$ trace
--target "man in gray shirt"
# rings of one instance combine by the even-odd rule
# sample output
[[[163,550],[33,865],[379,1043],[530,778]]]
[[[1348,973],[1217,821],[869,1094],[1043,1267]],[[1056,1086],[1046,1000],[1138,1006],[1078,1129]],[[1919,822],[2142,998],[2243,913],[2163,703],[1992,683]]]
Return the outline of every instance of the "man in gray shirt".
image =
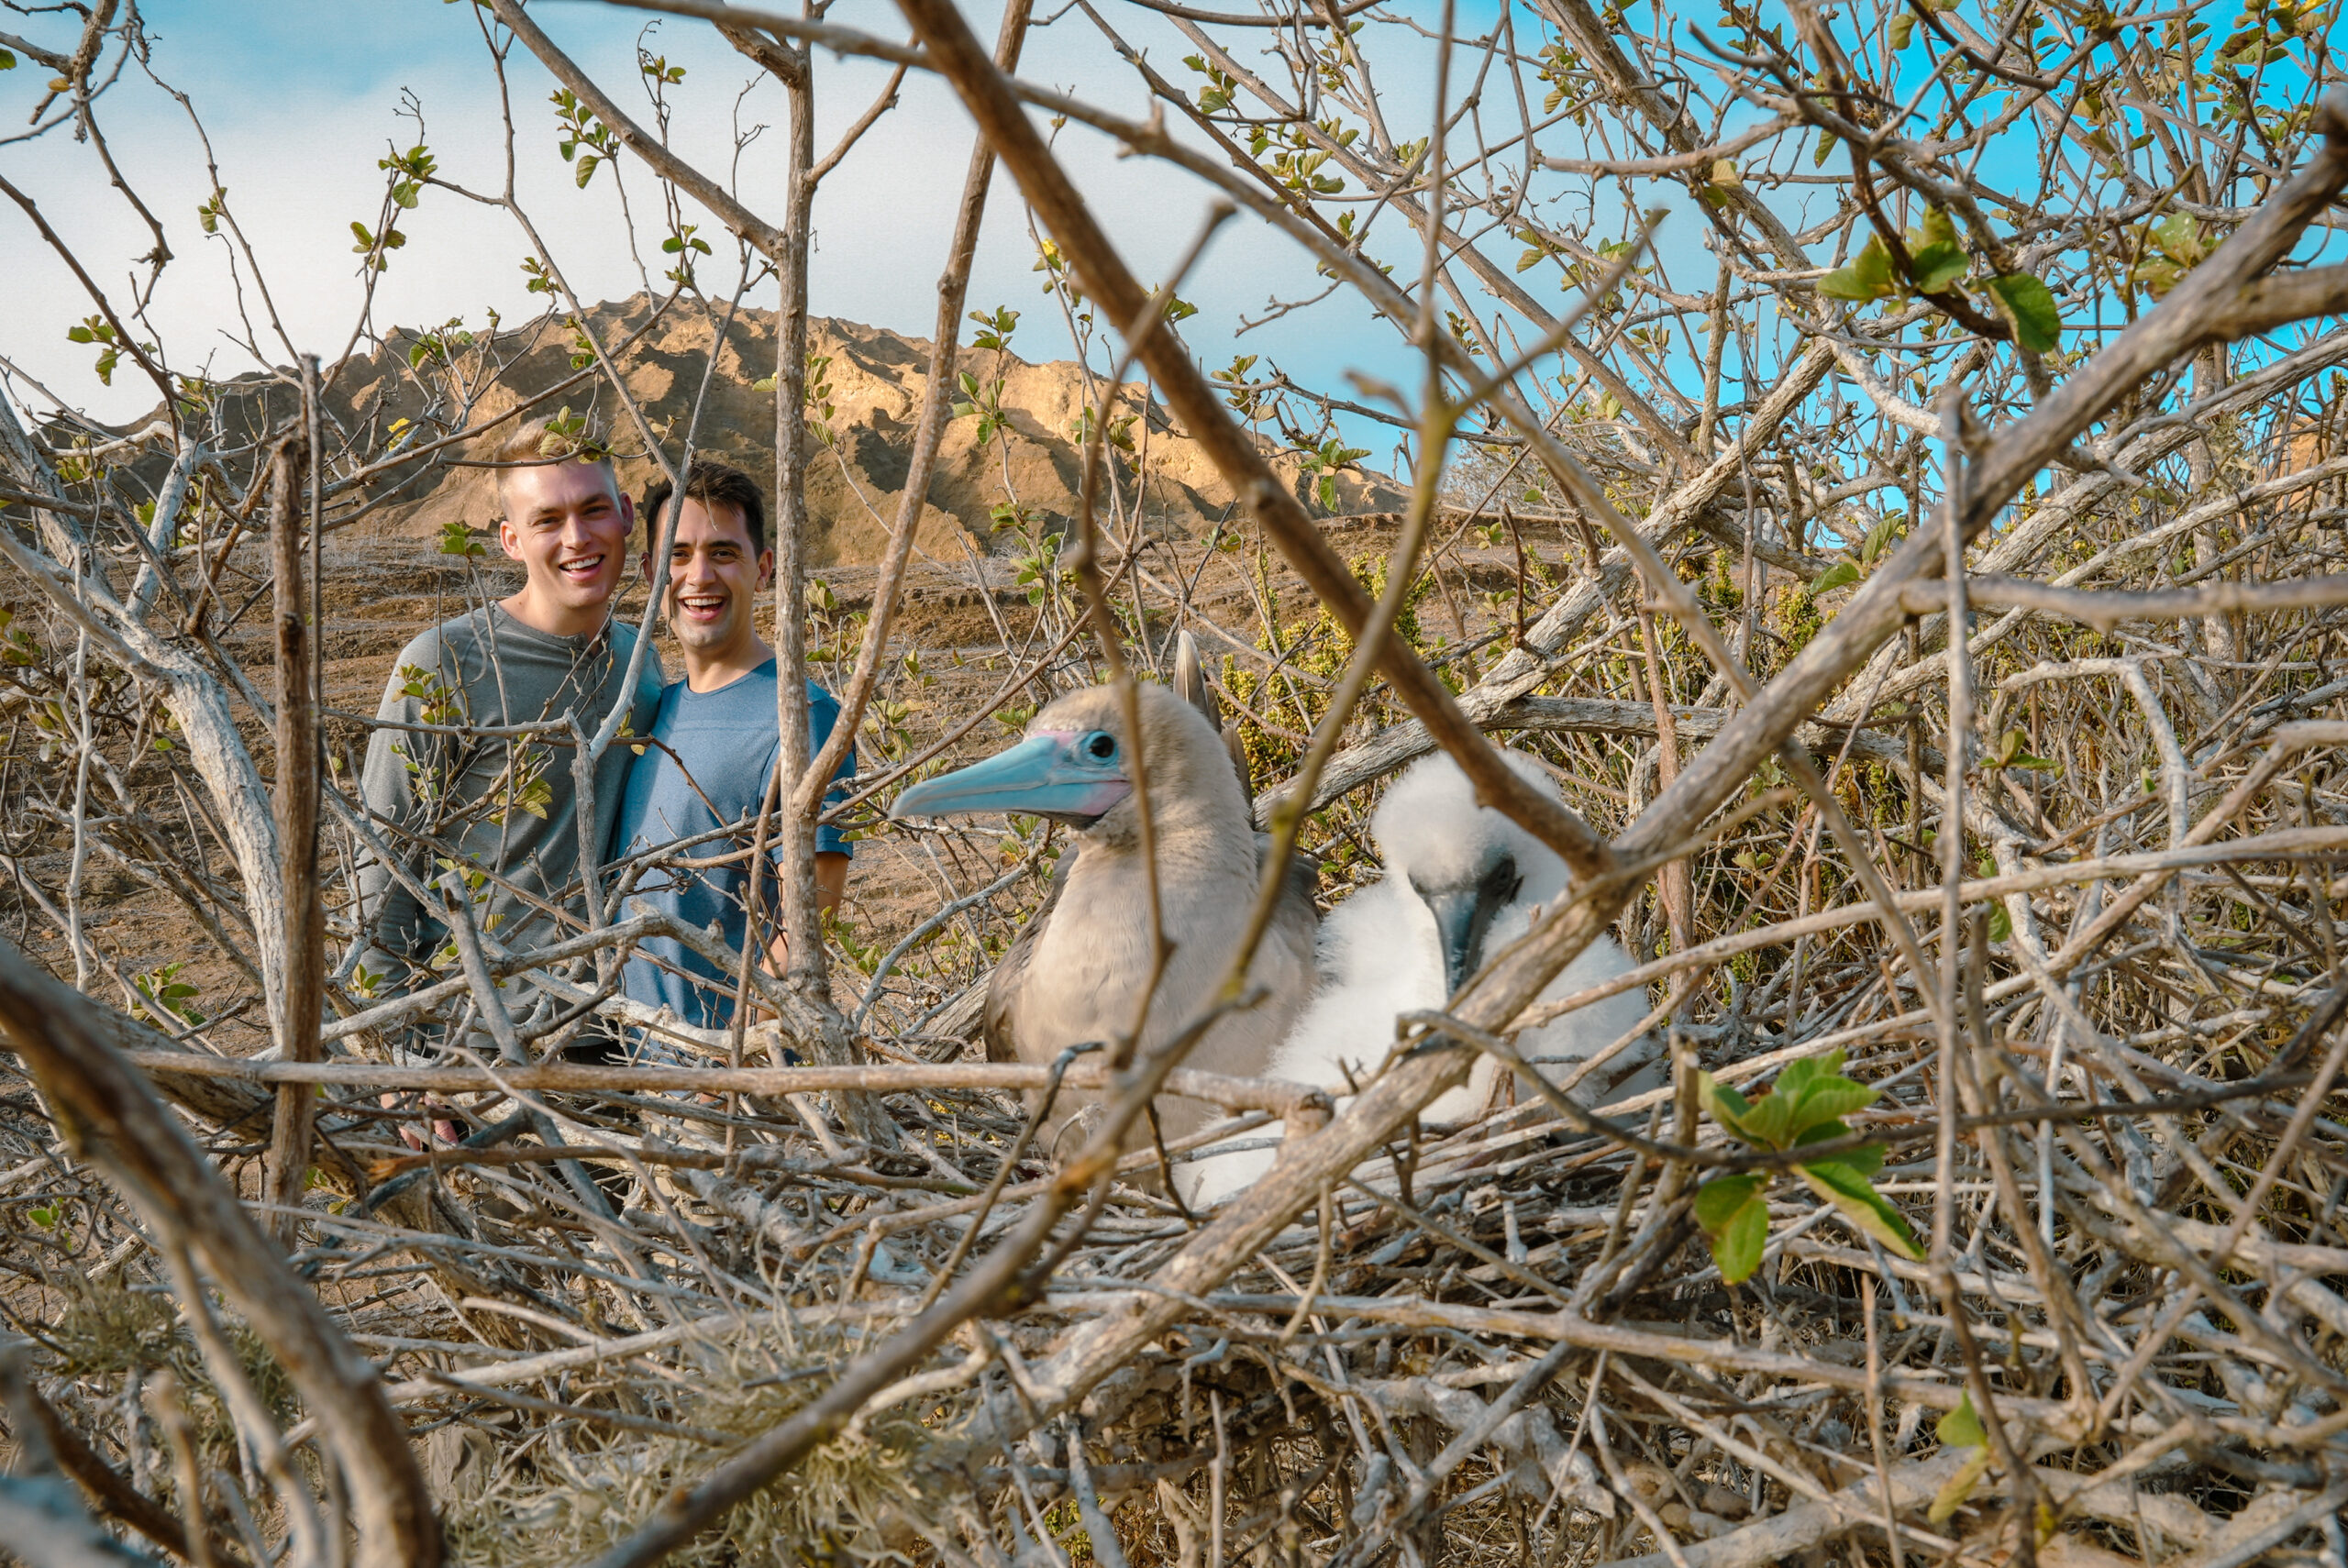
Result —
[[[570,720],[591,738],[624,697],[629,709],[626,734],[645,734],[658,706],[663,678],[657,654],[609,614],[622,576],[634,512],[600,440],[555,431],[543,420],[525,425],[500,448],[501,547],[526,570],[520,591],[426,631],[402,649],[380,705],[360,781],[365,805],[408,877],[433,899],[422,903],[389,866],[371,861],[360,868],[360,933],[348,977],[361,992],[394,993],[455,956],[439,885],[453,871],[467,884],[476,925],[507,948],[541,944],[560,935],[560,913],[580,913],[580,827]],[[620,811],[632,750],[615,742],[594,767],[591,847],[600,852]]]

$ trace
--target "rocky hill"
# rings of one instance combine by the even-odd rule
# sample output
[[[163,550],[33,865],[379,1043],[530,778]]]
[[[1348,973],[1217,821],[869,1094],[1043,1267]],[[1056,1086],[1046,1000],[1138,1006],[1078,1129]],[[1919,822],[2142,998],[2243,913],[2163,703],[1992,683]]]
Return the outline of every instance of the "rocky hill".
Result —
[[[814,565],[869,562],[880,552],[905,480],[930,351],[928,341],[833,318],[811,323],[813,381],[825,390],[811,412],[809,499]],[[1001,424],[982,443],[977,414],[948,423],[918,541],[933,556],[960,560],[959,533],[981,554],[997,545],[996,508],[1015,502],[1047,529],[1061,527],[1076,510],[1081,453],[1079,437],[1090,379],[1074,361],[1030,362],[1005,351],[964,347],[956,368],[990,387],[1000,379]],[[758,384],[776,371],[772,313],[743,310],[731,323],[713,371],[708,360],[718,320],[709,311],[680,302],[656,321],[653,302],[641,296],[593,308],[589,324],[619,361],[628,392],[673,452],[684,441],[696,397],[707,383],[693,444],[772,482],[773,394]],[[332,377],[328,413],[363,445],[389,445],[395,420],[454,425],[460,414],[447,398],[431,403],[423,375],[441,353],[448,385],[471,388],[474,423],[575,375],[580,343],[569,324],[554,319],[454,343],[437,334],[396,329],[375,353],[346,361]],[[1135,383],[1118,398],[1131,449],[1113,452],[1127,516],[1137,502],[1149,529],[1196,535],[1232,508],[1234,498],[1198,447]],[[420,465],[374,492],[388,497],[359,526],[376,536],[434,536],[451,520],[486,527],[499,513],[492,469]],[[1357,469],[1337,476],[1334,508],[1321,508],[1314,480],[1291,455],[1275,464],[1316,513],[1394,510],[1405,498],[1390,479]],[[591,378],[546,406],[593,407],[615,431],[624,482],[637,491],[655,469],[626,414],[609,387]]]

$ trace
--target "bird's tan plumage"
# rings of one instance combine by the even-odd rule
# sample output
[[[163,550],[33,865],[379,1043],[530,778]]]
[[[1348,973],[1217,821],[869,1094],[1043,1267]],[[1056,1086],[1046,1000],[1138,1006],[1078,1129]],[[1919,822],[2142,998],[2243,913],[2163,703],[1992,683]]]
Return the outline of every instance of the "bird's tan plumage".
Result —
[[[1262,850],[1224,740],[1200,710],[1163,686],[1138,687],[1140,734],[1136,746],[1115,690],[1105,687],[1073,693],[1051,702],[1028,726],[1029,734],[1107,730],[1146,775],[1157,846],[1157,889],[1171,955],[1144,1019],[1140,1004],[1151,965],[1150,878],[1143,856],[1137,797],[1129,797],[1078,834],[1072,855],[1064,857],[1047,904],[998,967],[987,999],[986,1038],[990,1059],[1047,1064],[1069,1045],[1098,1041],[1113,1050],[1141,1020],[1140,1051],[1164,1050],[1212,1003],[1235,955],[1256,895]],[[1259,1077],[1312,991],[1315,923],[1310,865],[1292,876],[1279,911],[1248,973],[1263,1001],[1221,1020],[1190,1049],[1185,1065],[1215,1073]],[[1205,1123],[1209,1108],[1170,1097],[1160,1103],[1160,1125],[1170,1138]],[[1063,1125],[1076,1105],[1066,1096],[1052,1121]]]

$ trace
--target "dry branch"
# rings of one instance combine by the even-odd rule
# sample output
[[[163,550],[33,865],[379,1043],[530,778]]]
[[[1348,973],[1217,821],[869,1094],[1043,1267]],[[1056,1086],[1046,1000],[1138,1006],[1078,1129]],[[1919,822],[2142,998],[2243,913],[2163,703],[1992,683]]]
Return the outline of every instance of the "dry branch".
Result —
[[[13,946],[0,945],[0,1024],[82,1156],[95,1161],[138,1208],[159,1242],[202,1257],[216,1285],[254,1325],[320,1425],[350,1499],[360,1564],[434,1565],[441,1560],[441,1530],[404,1432],[383,1398],[376,1369],[357,1353],[198,1148],[109,1042],[98,1008],[43,973]]]

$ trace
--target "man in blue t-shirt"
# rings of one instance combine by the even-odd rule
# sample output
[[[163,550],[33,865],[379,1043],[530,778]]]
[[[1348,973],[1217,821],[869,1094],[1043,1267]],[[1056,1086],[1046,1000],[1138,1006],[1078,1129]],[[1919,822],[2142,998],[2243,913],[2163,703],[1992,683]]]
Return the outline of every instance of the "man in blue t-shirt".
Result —
[[[613,863],[686,839],[671,858],[684,862],[722,859],[749,848],[780,751],[777,668],[771,647],[755,632],[754,610],[773,569],[760,490],[744,471],[722,463],[694,462],[676,517],[663,612],[682,653],[685,678],[664,688],[645,748],[632,769],[612,840]],[[737,982],[671,938],[641,942],[623,975],[624,994],[648,1006],[668,1008],[686,1025],[714,1029],[730,1024]],[[749,864],[747,855],[719,867],[655,866],[637,879],[634,896],[698,929],[717,922],[728,944],[739,949],[748,931]],[[851,852],[838,828],[819,827],[815,869],[822,909],[836,909],[844,890]],[[810,681],[807,689],[811,756],[824,745],[840,711],[834,697]],[[665,479],[644,497],[647,579],[673,498]],[[779,956],[782,940],[775,932],[778,852],[759,879],[769,951]],[[840,761],[839,778],[856,771],[852,749]],[[723,826],[737,830],[730,836],[703,838]]]

